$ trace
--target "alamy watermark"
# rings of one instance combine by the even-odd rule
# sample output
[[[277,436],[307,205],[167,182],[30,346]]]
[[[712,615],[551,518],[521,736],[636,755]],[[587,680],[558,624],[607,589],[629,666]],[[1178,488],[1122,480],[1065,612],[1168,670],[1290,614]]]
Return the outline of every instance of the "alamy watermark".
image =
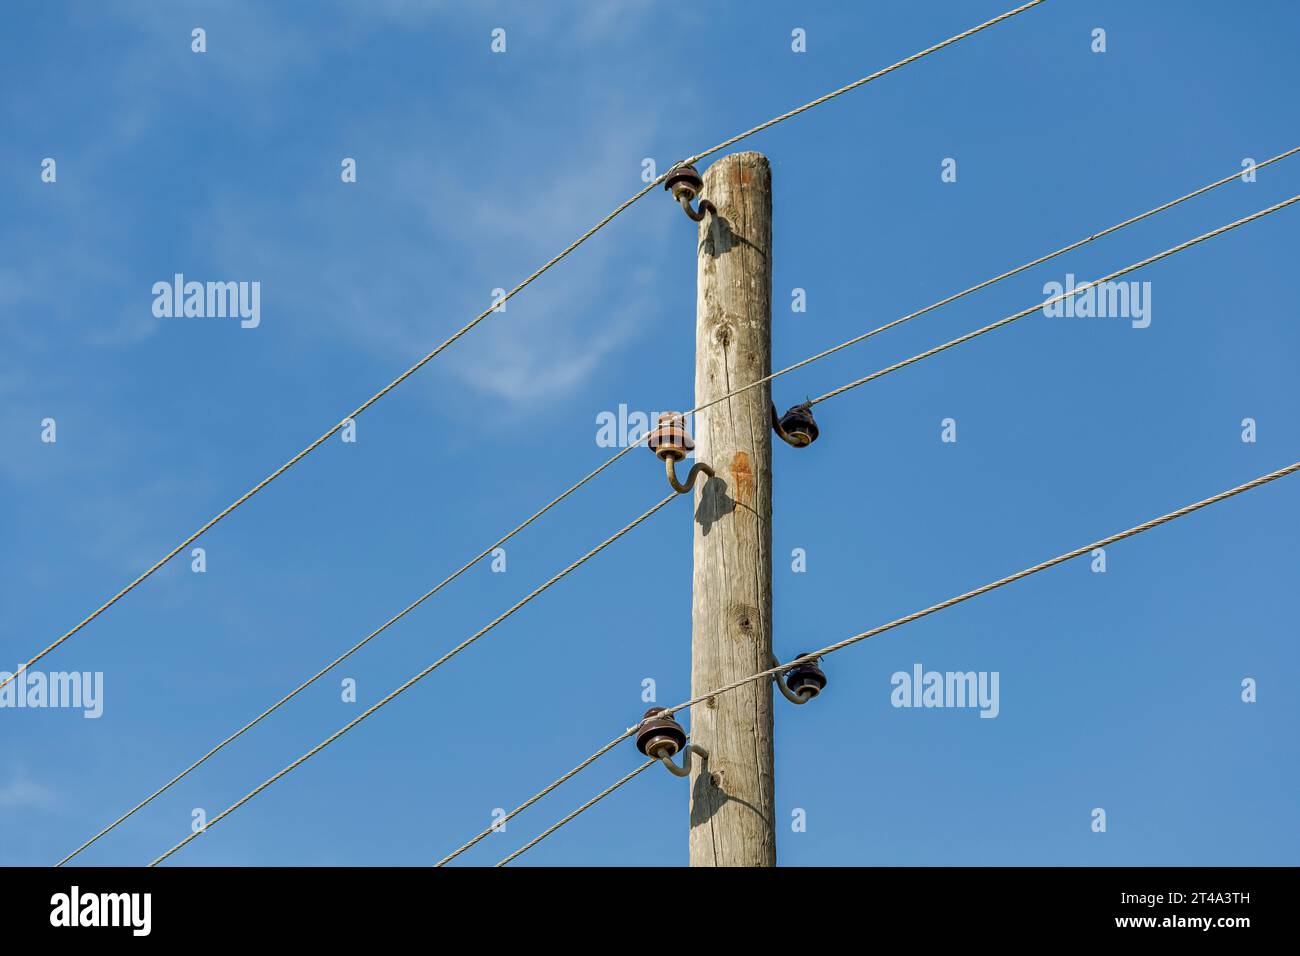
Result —
[[[1043,294],[1056,300],[1043,306],[1043,314],[1049,317],[1086,318],[1129,318],[1133,328],[1147,328],[1151,323],[1151,283],[1147,281],[1113,281],[1076,283],[1074,274],[1067,272],[1064,283],[1049,281],[1043,287]]]
[[[673,412],[655,412],[647,413],[635,410],[630,411],[626,403],[620,403],[616,412],[607,410],[599,412],[594,419],[597,426],[596,445],[603,448],[626,447],[640,441],[653,428],[658,424],[661,414],[677,414]],[[686,413],[681,418],[687,433],[694,434],[694,416]]]
[[[241,328],[257,328],[260,324],[260,281],[209,281],[205,283],[185,280],[183,274],[177,272],[171,282],[163,281],[155,282],[152,287],[154,298],[152,310],[155,317],[239,318]]]
[[[0,671],[0,708],[33,709],[54,708],[81,709],[86,719],[97,719],[103,714],[103,672],[45,672],[22,669],[11,682],[12,673]]]
[[[67,893],[55,893],[51,898],[50,926],[58,928],[99,927],[114,927],[129,928],[135,937],[148,936],[151,931],[152,896],[150,892],[83,892],[78,885],[72,885]]]
[[[897,671],[891,677],[891,705],[896,708],[978,708],[980,718],[996,718],[1000,711],[1000,671],[941,672],[925,671],[921,663],[915,663],[911,672]]]

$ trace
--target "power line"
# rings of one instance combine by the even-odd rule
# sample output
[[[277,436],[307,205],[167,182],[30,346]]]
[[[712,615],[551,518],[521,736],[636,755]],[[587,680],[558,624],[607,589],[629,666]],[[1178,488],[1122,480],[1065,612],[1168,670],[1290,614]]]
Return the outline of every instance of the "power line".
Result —
[[[961,603],[1060,564],[1142,533],[1237,495],[1300,471],[1300,460],[1290,465],[1133,527],[1063,554],[955,597],[810,653],[802,655],[791,662],[767,669],[665,710],[661,714],[666,716],[690,707],[718,694],[725,693],[751,682],[783,672],[796,664],[811,661],[885,632]]]
[[[1136,215],[1073,243],[1024,263],[998,275],[983,281],[806,358],[727,393],[710,402],[692,409],[682,414],[692,415],[737,395],[807,366],[875,336],[961,299],[1091,243],[1238,179],[1242,174],[1238,171],[1144,212]],[[1255,169],[1260,169],[1300,153],[1300,147],[1294,147],[1256,165]],[[1040,303],[1035,309],[1043,307],[1046,303]],[[648,432],[641,440],[650,437]]]
[[[1056,250],[1024,263],[998,275],[885,324],[777,371],[724,397],[731,397],[740,392],[799,369],[956,301],[1096,241],[1240,178],[1242,172],[1238,171],[1227,176]],[[1257,170],[1300,153],[1300,147],[1293,148],[1256,165]]]
[[[12,675],[0,684],[0,689],[77,633],[134,589],[201,536],[343,428],[348,421],[357,417],[495,311],[498,307],[534,281],[648,192],[656,184],[653,182],[618,207],[580,237],[498,300],[493,305],[440,344],[322,435],[217,514],[93,612],[26,662]]]
[[[219,752],[276,711],[314,683],[451,583],[496,549],[510,540],[594,478],[621,457],[620,453],[583,478],[478,554],[352,646],[257,716],[221,741],[185,769],[120,816],[58,862],[55,867],[63,866],[171,788]]]
[[[1122,268],[1101,278],[1048,298],[1037,304],[909,358],[846,384],[810,401],[811,405],[819,404],[875,379],[922,360],[1039,311],[1047,306],[1108,282],[1259,219],[1300,201],[1300,194],[1186,241],[1138,262]]]
[[[637,728],[633,726],[595,752],[572,769],[561,776],[504,816],[495,821],[496,826],[506,823],[569,780],[633,734]],[[436,863],[435,868],[442,867],[493,832],[494,828],[490,826]]]
[[[650,759],[606,789],[580,806],[532,840],[497,863],[496,867],[503,867],[536,845],[588,809],[614,792],[651,766],[659,762],[657,759]]]
[[[204,829],[191,834],[149,864],[154,866],[163,861],[277,781],[337,740],[354,727],[468,647],[553,585],[632,530],[679,496],[675,494],[669,495],[532,591],[486,625],[384,697],[365,711],[242,797],[211,820]]]
[[[880,70],[758,125],[680,163],[675,166],[691,165],[713,154],[730,147],[749,137],[899,69],[1041,4],[1046,0],[1031,0],[1024,4],[923,50]]]
[[[753,682],[781,674],[800,663],[810,662],[878,635],[964,602],[1058,565],[1150,530],[1209,506],[1300,471],[1300,460],[1290,465],[1133,527],[1083,546],[885,624],[705,693],[660,712],[657,716],[666,717],[695,705]],[[636,732],[636,727],[632,727],[610,743],[601,748],[554,784],[540,792],[503,819],[507,820],[545,795]],[[645,768],[644,765],[629,775],[498,864],[503,865],[539,842],[593,803],[603,798]],[[480,835],[437,864],[441,866],[480,840]]]
[[[197,539],[308,455],[392,390],[496,311],[505,302],[521,291],[606,226],[615,218],[666,180],[675,168],[698,161],[753,135],[923,58],[1036,6],[1047,0],[1032,1],[919,52],[843,87],[752,128],[673,166],[616,207],[601,220],[468,323],[433,349],[323,434],[222,510],[89,615],[19,667],[16,672],[0,684],[0,689],[73,636],[124,597]]]

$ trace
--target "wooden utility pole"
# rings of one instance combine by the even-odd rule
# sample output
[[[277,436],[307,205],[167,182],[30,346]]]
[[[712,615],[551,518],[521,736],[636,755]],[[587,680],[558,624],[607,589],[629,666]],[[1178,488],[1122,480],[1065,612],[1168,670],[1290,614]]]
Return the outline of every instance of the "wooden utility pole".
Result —
[[[717,478],[697,484],[694,535],[692,697],[771,666],[772,555],[771,512],[771,388],[765,383],[699,413],[694,424],[697,460],[712,465]],[[699,224],[695,401],[699,407],[736,388],[767,376],[771,369],[771,170],[765,155],[742,151],[719,160],[705,172],[702,196],[716,207]],[[773,721],[771,682],[760,680],[695,706],[691,714],[691,739],[710,752],[708,762],[693,762],[690,799],[690,862],[692,866],[775,866]]]

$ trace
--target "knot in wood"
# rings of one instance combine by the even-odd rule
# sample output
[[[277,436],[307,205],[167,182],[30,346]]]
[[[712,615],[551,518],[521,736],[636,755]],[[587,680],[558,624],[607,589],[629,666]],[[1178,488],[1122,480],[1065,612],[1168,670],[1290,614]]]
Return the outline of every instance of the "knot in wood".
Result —
[[[744,604],[732,604],[728,611],[729,623],[734,634],[747,638],[753,638],[758,633],[760,614],[758,608]]]

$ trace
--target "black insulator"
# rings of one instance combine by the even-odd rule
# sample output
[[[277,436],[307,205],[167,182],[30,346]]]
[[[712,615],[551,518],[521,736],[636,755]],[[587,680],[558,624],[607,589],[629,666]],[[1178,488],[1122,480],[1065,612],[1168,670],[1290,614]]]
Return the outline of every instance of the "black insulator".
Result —
[[[812,414],[811,403],[807,403],[790,408],[776,423],[776,431],[783,440],[794,447],[805,447],[816,441],[819,435],[819,429]]]
[[[806,699],[811,699],[820,694],[827,684],[827,679],[825,674],[818,663],[822,658],[816,658],[796,665],[785,673],[785,684],[791,692]]]
[[[678,753],[686,744],[686,733],[679,723],[670,716],[658,716],[665,708],[653,707],[647,710],[636,731],[636,745],[639,751],[652,758],[671,757]]]

